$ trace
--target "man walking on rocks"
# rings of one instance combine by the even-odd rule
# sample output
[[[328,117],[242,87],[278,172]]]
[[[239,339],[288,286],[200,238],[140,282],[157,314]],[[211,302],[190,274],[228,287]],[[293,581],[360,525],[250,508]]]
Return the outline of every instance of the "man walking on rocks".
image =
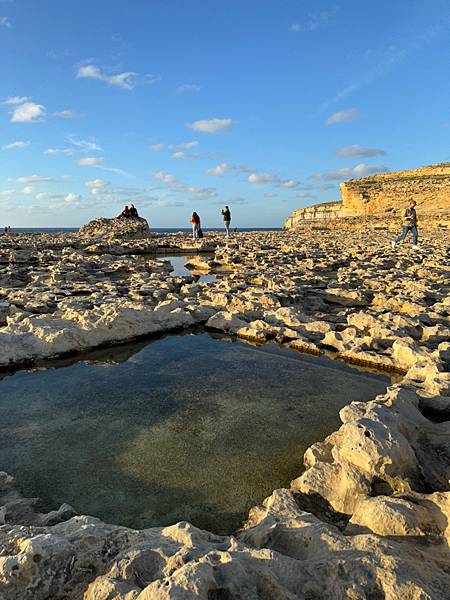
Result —
[[[221,213],[223,217],[225,230],[228,238],[229,234],[229,230],[231,219],[231,213],[228,206],[225,206],[225,209],[222,209]]]
[[[395,249],[397,243],[404,241],[409,232],[411,231],[413,238],[413,248],[418,249],[418,239],[417,218],[416,209],[415,211],[416,201],[411,201],[409,205],[405,210],[402,217],[402,221],[403,231],[401,235],[397,238],[391,242],[392,248]]]

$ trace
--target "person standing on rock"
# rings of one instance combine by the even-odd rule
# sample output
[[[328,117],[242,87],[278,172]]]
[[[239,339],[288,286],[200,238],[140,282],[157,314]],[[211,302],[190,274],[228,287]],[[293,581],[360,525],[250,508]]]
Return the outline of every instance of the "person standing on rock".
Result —
[[[229,236],[229,229],[231,221],[231,213],[228,206],[225,206],[225,209],[222,209],[221,213],[223,217],[225,230],[226,230],[227,236]]]
[[[413,236],[413,248],[418,249],[418,239],[417,218],[416,209],[415,211],[416,201],[411,201],[409,205],[405,210],[402,216],[402,221],[403,231],[401,235],[397,238],[391,242],[392,249],[395,249],[397,243],[404,241],[409,232],[411,232]]]
[[[193,230],[193,240],[195,241],[199,238],[200,222],[200,218],[198,214],[194,211],[192,215],[191,221]]]

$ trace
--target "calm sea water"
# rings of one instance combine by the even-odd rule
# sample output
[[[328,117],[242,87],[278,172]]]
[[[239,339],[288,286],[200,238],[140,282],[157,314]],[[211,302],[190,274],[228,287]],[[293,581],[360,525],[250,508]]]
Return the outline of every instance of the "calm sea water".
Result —
[[[306,356],[272,345],[258,347],[205,334],[164,337],[155,341],[134,343],[89,353],[80,360],[57,361],[48,370],[22,371],[0,378],[0,469],[13,473],[26,496],[42,498],[41,509],[50,510],[68,501],[81,513],[95,515],[107,521],[138,528],[164,525],[184,520],[220,533],[229,532],[239,527],[251,506],[259,503],[276,488],[288,486],[290,481],[301,473],[303,454],[307,447],[339,428],[338,410],[351,401],[365,401],[384,391],[389,378],[355,370],[330,359]]]
[[[11,228],[12,233],[50,233],[77,232],[80,228],[57,227],[47,228],[18,228]],[[163,233],[192,232],[192,228],[150,228],[150,232]],[[281,228],[238,228],[238,232],[267,231],[281,231]],[[223,231],[223,228],[204,228],[203,231]],[[4,229],[0,227],[0,235]]]

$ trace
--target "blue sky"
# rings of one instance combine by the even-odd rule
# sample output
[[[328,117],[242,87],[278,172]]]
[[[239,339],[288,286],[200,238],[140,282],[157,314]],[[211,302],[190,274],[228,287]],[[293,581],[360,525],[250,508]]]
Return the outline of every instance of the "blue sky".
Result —
[[[226,204],[231,208],[234,227],[280,226],[287,215],[298,207],[339,198],[339,183],[350,178],[450,160],[450,2],[444,0],[159,0],[0,0],[0,51],[2,58],[0,97],[0,226],[78,226],[96,216],[114,216],[124,204],[133,202],[154,227],[188,226],[192,210],[199,212],[205,227],[221,225],[220,208]]]

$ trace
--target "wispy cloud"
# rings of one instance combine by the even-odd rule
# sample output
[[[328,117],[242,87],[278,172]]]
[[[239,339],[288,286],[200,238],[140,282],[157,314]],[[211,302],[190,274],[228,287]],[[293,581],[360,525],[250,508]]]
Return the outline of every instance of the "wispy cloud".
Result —
[[[68,136],[66,139],[67,142],[71,144],[77,148],[81,151],[85,152],[100,151],[104,151],[97,142],[95,138],[91,137],[87,139],[79,139],[74,136]]]
[[[296,33],[303,32],[311,32],[324,27],[328,25],[330,21],[334,18],[339,8],[335,7],[333,9],[326,11],[320,11],[309,13],[305,19],[300,23],[293,23],[290,28],[292,32]]]
[[[341,148],[336,150],[335,153],[337,156],[344,157],[363,157],[382,156],[387,154],[383,149],[363,147],[358,145],[352,145],[350,146]]]
[[[80,166],[97,166],[102,163],[103,159],[104,158],[98,157],[84,157],[75,162]]]
[[[150,146],[152,150],[156,151],[160,151],[166,148],[170,150],[177,151],[189,150],[198,147],[199,142],[195,140],[187,142],[174,144],[155,143]]]
[[[171,157],[174,159],[183,160],[195,160],[199,159],[199,156],[197,155],[180,150],[174,152]]]
[[[348,123],[357,121],[361,118],[359,110],[352,108],[354,109],[349,109],[341,111],[337,111],[329,116],[325,123],[327,125],[332,125],[337,124]]]
[[[55,181],[55,179],[51,177],[47,176],[43,176],[34,174],[35,175],[26,176],[22,176],[16,179],[18,183],[27,185],[28,184],[37,184],[47,182]]]
[[[2,104],[7,105],[15,105],[22,104],[32,99],[30,97],[20,96],[11,96],[2,101]]]
[[[144,75],[131,71],[126,71],[113,74],[109,74],[93,64],[87,64],[78,67],[76,76],[78,79],[83,78],[98,80],[105,82],[112,86],[128,90],[132,90],[137,86],[151,84],[159,81],[160,77],[158,76],[148,74]]]
[[[275,183],[279,181],[278,175],[269,173],[251,173],[247,179],[248,182],[254,184],[258,184]]]
[[[85,182],[85,186],[89,188],[94,195],[101,189],[107,187],[105,186],[109,186],[111,182],[108,180],[98,178],[93,180],[89,180]]]
[[[225,131],[229,129],[237,124],[237,122],[230,118],[213,118],[211,119],[206,119],[198,120],[188,124],[188,127],[196,131],[207,133],[219,133]]]
[[[168,186],[171,191],[179,193],[188,193],[193,194],[201,198],[210,198],[215,197],[217,193],[215,188],[204,187],[188,186],[178,181],[175,175],[167,173],[161,171],[153,172],[153,178]]]
[[[328,172],[320,172],[310,176],[311,179],[326,181],[333,180],[340,180],[348,178],[354,178],[363,177],[379,173],[389,172],[388,168],[384,166],[379,166],[367,165],[362,163],[352,168],[344,168]]]
[[[46,111],[45,107],[43,105],[32,102],[25,102],[13,110],[11,114],[10,122],[33,122],[42,121]]]
[[[5,28],[10,29],[13,27],[11,22],[8,17],[4,16],[0,16],[0,27],[4,27]]]
[[[74,111],[70,109],[66,109],[66,110],[59,111],[54,113],[55,116],[66,119],[71,119],[78,115],[76,115],[75,111]]]
[[[49,148],[44,151],[44,155],[53,156],[61,155],[66,156],[71,156],[74,154],[74,150],[69,148],[61,149],[53,148]]]
[[[198,92],[201,90],[201,86],[197,84],[187,83],[178,86],[177,91],[181,93],[186,92]]]
[[[3,151],[4,150],[21,149],[29,146],[32,143],[29,141],[17,141],[2,146]]]
[[[7,190],[0,190],[0,197],[9,197],[15,194],[16,190],[14,189],[9,189]]]

